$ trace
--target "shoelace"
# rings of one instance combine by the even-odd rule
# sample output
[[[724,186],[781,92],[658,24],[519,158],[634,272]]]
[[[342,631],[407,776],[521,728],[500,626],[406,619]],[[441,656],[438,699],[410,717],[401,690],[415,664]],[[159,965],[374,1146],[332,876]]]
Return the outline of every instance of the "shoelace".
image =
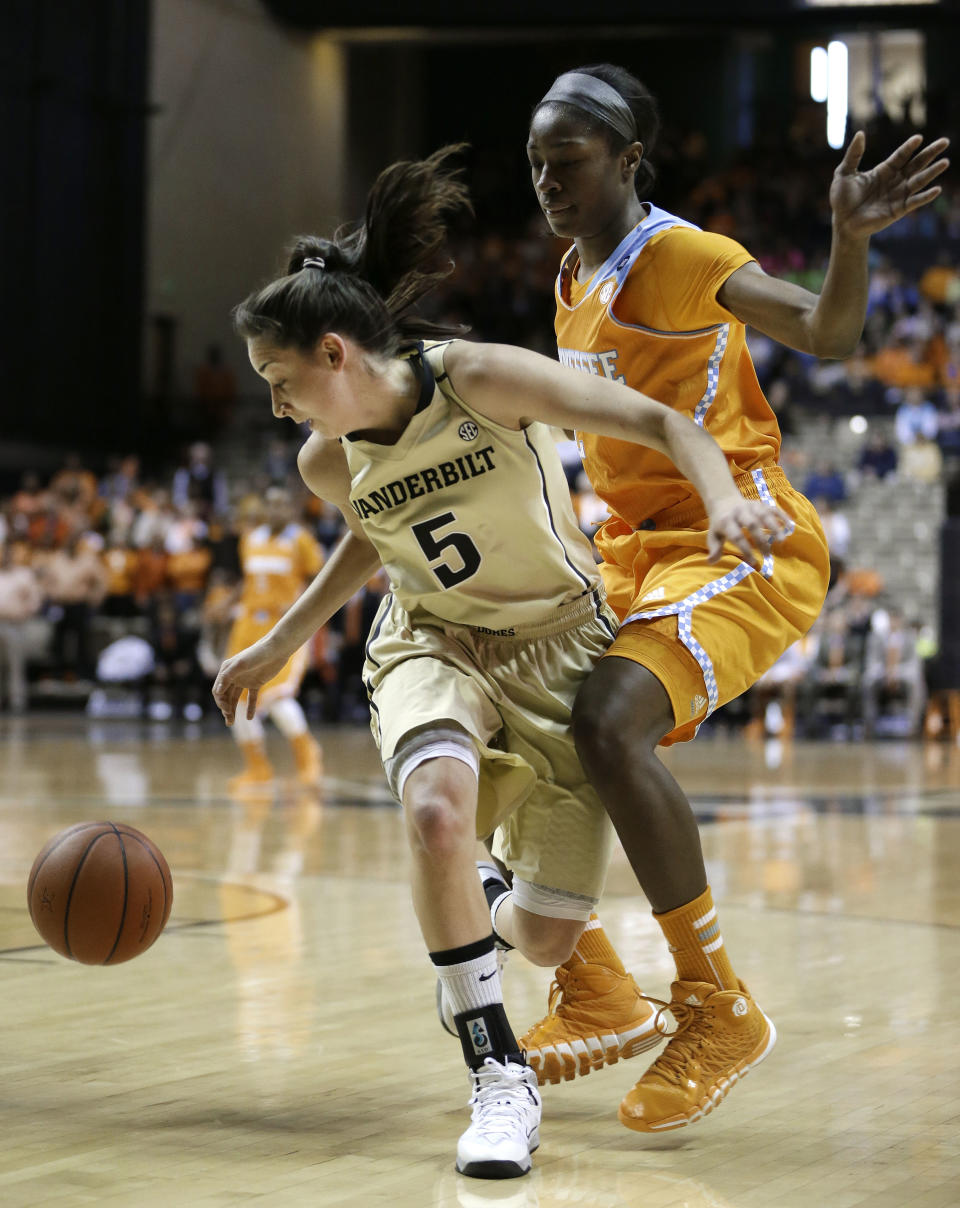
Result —
[[[669,1040],[667,1046],[648,1069],[646,1076],[653,1074],[680,1085],[688,1078],[688,1062],[701,1043],[702,1036],[696,1031],[689,1035],[683,1035],[696,1023],[701,1023],[709,1029],[712,1024],[712,1015],[692,1004],[681,1002],[666,1002],[647,995],[641,995],[645,999],[658,1007],[654,1022],[654,1028]],[[677,1025],[674,1031],[667,1031],[662,1019],[665,1010],[669,1010]]]
[[[547,1013],[548,1017],[555,1016],[571,975],[569,970],[560,965],[555,971],[555,977],[551,984],[548,996]]]
[[[474,1089],[470,1101],[473,1123],[482,1134],[512,1133],[518,1123],[526,1133],[525,1109],[537,1105],[524,1075],[525,1068],[512,1062],[502,1065],[492,1058],[486,1058],[483,1067],[474,1073]]]

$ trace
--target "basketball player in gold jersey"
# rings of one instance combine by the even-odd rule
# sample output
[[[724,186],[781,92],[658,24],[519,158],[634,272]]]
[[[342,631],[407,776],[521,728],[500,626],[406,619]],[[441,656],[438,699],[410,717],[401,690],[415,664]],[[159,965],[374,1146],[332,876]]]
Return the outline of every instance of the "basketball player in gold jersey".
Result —
[[[504,1013],[491,918],[473,862],[477,837],[497,833],[497,854],[514,875],[510,934],[520,950],[551,964],[571,954],[602,891],[613,831],[577,760],[569,721],[575,693],[610,642],[614,628],[589,543],[578,527],[550,427],[583,427],[654,449],[679,467],[705,504],[704,539],[715,559],[730,540],[744,557],[762,559],[787,530],[783,511],[738,492],[719,446],[690,420],[598,376],[590,380],[530,351],[451,340],[425,345],[422,338],[440,333],[409,310],[437,278],[426,270],[444,240],[447,216],[468,206],[468,198],[446,150],[422,162],[395,165],[381,175],[368,198],[366,223],[347,237],[298,240],[284,276],[248,298],[234,314],[254,369],[270,384],[274,413],[312,426],[298,463],[307,484],[344,513],[349,531],[310,587],[266,636],[222,665],[213,694],[229,723],[245,690],[251,715],[262,687],[285,661],[383,563],[392,583],[370,633],[365,670],[374,730],[389,783],[403,806],[411,852],[415,910],[473,1079],[472,1122],[458,1143],[457,1168],[470,1176],[502,1178],[525,1174],[538,1141],[540,1102],[536,1081]]]
[[[586,472],[611,514],[595,536],[607,595],[620,623],[616,639],[580,691],[573,716],[577,750],[606,807],[676,961],[670,1006],[678,1027],[672,1040],[620,1106],[621,1122],[638,1131],[670,1130],[700,1119],[769,1051],[774,1039],[771,1027],[735,974],[725,948],[705,872],[696,821],[684,793],[656,755],[656,747],[690,739],[713,710],[743,692],[813,623],[826,593],[829,558],[815,509],[787,481],[779,464],[780,433],[759,386],[744,337],[747,324],[796,349],[824,358],[846,357],[858,344],[866,311],[868,237],[937,197],[946,138],[924,145],[916,134],[871,171],[859,170],[866,138],[856,133],[834,175],[830,193],[834,235],[826,278],[819,296],[765,274],[746,250],[727,237],[703,232],[646,200],[654,179],[647,159],[659,130],[656,103],[645,87],[624,69],[602,64],[561,74],[533,112],[527,148],[536,196],[554,234],[572,240],[558,276],[556,329],[561,363],[657,398],[718,440],[742,497],[776,504],[790,517],[790,535],[758,565],[728,546],[720,560],[709,559],[708,516],[684,470],[657,451],[580,422],[576,427]],[[579,1034],[577,993],[566,993],[578,965],[557,969],[562,994],[552,1014],[523,1037],[528,1049]]]
[[[323,565],[323,554],[318,542],[303,526],[293,521],[291,496],[285,488],[273,485],[265,493],[265,522],[242,536],[240,544],[242,579],[239,590],[239,611],[231,627],[227,647],[228,657],[247,647],[270,630]],[[322,776],[321,749],[311,734],[297,696],[307,665],[306,648],[294,651],[274,677],[260,690],[258,714],[251,718],[241,717],[233,732],[244,757],[245,770],[229,782],[232,792],[244,792],[270,782],[275,774],[265,752],[262,715],[269,716],[291,744],[299,783],[315,788]]]

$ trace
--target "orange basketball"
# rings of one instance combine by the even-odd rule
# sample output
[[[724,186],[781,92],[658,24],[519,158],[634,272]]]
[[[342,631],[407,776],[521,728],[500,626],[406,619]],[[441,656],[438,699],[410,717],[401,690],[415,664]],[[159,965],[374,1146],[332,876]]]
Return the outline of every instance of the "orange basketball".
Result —
[[[171,875],[165,857],[147,836],[129,825],[106,822],[84,822],[63,830],[49,840],[36,857],[28,880],[27,895],[31,919],[44,941],[61,955],[85,964],[117,964],[131,959],[150,948],[169,919],[173,896]]]

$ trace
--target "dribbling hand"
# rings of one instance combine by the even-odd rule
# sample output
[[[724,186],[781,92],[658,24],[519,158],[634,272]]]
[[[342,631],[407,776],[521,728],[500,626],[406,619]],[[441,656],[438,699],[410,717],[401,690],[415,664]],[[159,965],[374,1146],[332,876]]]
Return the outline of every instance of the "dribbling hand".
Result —
[[[247,720],[253,720],[256,712],[259,690],[282,670],[287,661],[288,655],[278,656],[268,651],[258,642],[223,662],[211,691],[216,704],[228,725],[233,725],[238,704],[243,694],[247,694],[246,714]]]
[[[717,562],[722,555],[726,542],[736,547],[751,566],[758,567],[773,544],[788,535],[792,527],[789,517],[780,509],[773,505],[740,497],[714,509],[710,517],[710,525],[707,536],[708,559],[711,564]]]

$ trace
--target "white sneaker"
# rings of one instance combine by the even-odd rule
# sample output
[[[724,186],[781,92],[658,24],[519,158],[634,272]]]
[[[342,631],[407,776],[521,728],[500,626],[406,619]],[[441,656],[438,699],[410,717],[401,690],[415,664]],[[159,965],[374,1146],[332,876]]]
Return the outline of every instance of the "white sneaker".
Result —
[[[477,1178],[502,1179],[522,1176],[531,1169],[531,1153],[538,1147],[541,1104],[536,1075],[530,1067],[509,1061],[502,1064],[489,1056],[479,1069],[470,1073],[474,1084],[471,1099],[472,1123],[458,1141],[456,1168],[462,1174]]]

